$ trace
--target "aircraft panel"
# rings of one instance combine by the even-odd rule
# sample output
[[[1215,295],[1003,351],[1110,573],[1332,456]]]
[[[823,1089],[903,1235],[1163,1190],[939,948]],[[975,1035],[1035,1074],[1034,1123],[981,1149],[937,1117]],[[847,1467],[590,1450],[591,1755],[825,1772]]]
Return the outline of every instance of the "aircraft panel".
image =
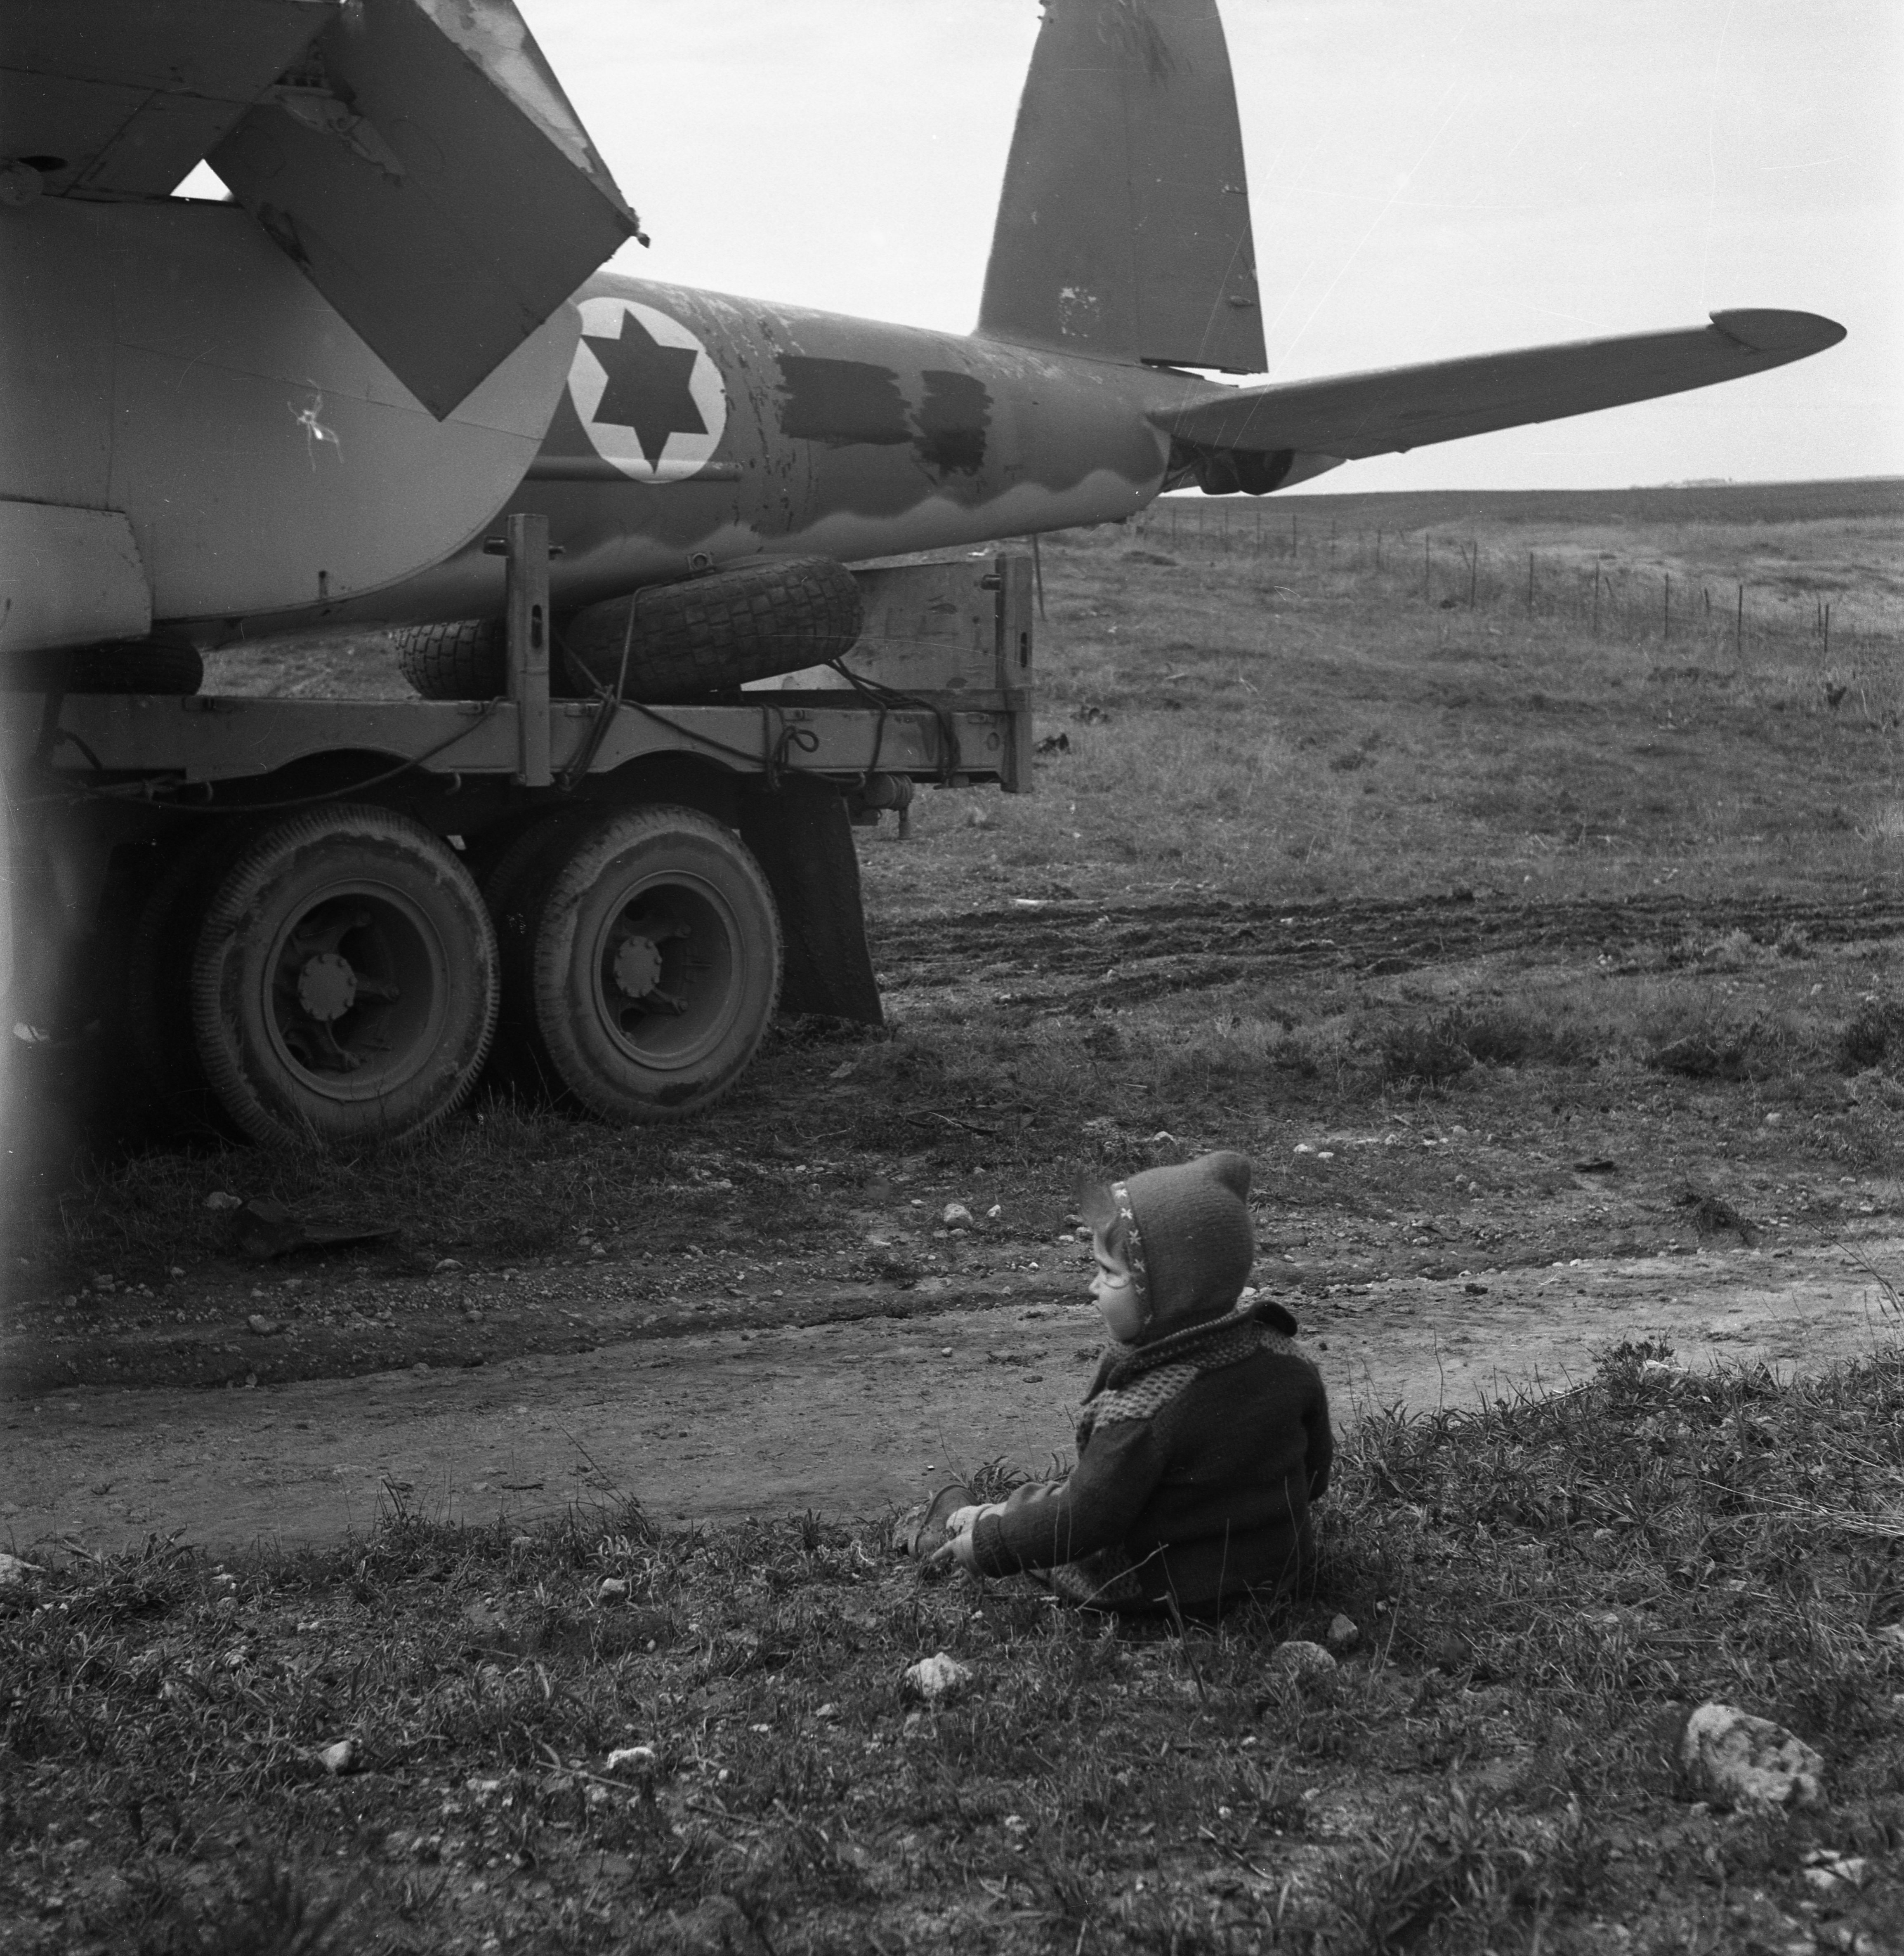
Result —
[[[636,224],[515,11],[499,0],[365,0],[318,41],[307,74],[252,110],[210,156],[211,165],[276,241],[434,415],[444,416],[635,230]]]
[[[0,496],[35,503],[85,504],[128,521],[160,620],[305,607],[316,623],[330,606],[417,573],[479,536],[521,480],[545,433],[575,351],[578,315],[564,305],[444,422],[434,418],[238,208],[204,203],[107,203],[44,198],[0,222],[0,286],[31,301],[24,330],[0,335]],[[84,539],[65,537],[74,554],[64,579],[83,584],[91,576]]]
[[[61,166],[45,172],[50,194],[162,196],[169,192],[338,12],[336,0],[8,0],[5,42],[0,44],[0,156],[58,158]]]
[[[152,626],[150,595],[130,525],[118,512],[0,500],[0,654],[43,645],[142,637]]]

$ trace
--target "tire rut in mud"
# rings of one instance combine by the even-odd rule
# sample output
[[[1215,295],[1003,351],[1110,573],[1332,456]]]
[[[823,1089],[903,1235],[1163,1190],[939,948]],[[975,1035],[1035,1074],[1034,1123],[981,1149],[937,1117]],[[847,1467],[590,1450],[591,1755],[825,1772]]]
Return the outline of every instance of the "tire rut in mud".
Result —
[[[1887,896],[1840,900],[1770,897],[1582,898],[1552,903],[1505,904],[1457,893],[1416,899],[1296,906],[1225,901],[1110,905],[1057,901],[1034,910],[987,910],[875,924],[874,953],[886,991],[925,990],[980,983],[1009,988],[1000,1002],[1076,1013],[1263,976],[1331,970],[1374,977],[1517,951],[1609,959],[1616,970],[1649,952],[1661,967],[1697,964],[1700,945],[1738,931],[1759,944],[1842,944],[1904,934],[1904,903]]]

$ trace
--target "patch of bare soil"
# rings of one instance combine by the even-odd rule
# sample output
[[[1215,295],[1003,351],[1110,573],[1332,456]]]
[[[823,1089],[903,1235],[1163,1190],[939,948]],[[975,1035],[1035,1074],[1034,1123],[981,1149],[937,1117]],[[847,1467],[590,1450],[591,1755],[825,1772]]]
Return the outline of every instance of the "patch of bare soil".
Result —
[[[1028,1284],[961,1298],[957,1308],[818,1317],[769,1312],[714,1330],[672,1323],[589,1349],[519,1352],[478,1369],[416,1365],[358,1379],[307,1379],[245,1392],[87,1387],[12,1403],[0,1441],[1,1520],[17,1543],[56,1538],[99,1548],[153,1532],[223,1549],[262,1539],[319,1540],[367,1526],[382,1509],[410,1508],[440,1518],[531,1517],[636,1497],[658,1521],[715,1522],[810,1510],[829,1517],[871,1514],[994,1459],[1037,1470],[1069,1446],[1072,1413],[1100,1343],[1096,1313],[1087,1303],[1025,1302]],[[1898,1319],[1889,1286],[1877,1274],[1901,1246],[1890,1238],[1848,1248],[1709,1251],[1501,1273],[1487,1279],[1401,1278],[1308,1302],[1306,1330],[1341,1420],[1374,1409],[1470,1406],[1514,1393],[1567,1389],[1614,1345],[1653,1341],[1693,1365],[1716,1361],[1815,1370],[1895,1342]]]

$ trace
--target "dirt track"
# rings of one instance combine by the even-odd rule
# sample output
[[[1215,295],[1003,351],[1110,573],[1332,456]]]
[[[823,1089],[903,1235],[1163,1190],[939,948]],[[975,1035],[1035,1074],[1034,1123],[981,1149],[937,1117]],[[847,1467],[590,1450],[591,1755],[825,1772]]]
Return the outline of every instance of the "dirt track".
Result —
[[[993,1456],[1039,1467],[1069,1441],[1069,1415],[1097,1340],[1090,1307],[1021,1305],[615,1344],[586,1352],[519,1357],[476,1371],[421,1370],[226,1392],[88,1389],[11,1405],[0,1447],[0,1537],[20,1549],[54,1537],[99,1548],[157,1530],[223,1550],[260,1538],[315,1540],[366,1527],[394,1499],[438,1516],[526,1518],[632,1494],[665,1524],[801,1512],[870,1514]],[[1708,1251],[1497,1274],[1485,1286],[1404,1278],[1308,1309],[1309,1344],[1328,1381],[1339,1421],[1370,1408],[1463,1406],[1516,1389],[1562,1389],[1619,1340],[1663,1338],[1685,1362],[1763,1361],[1788,1371],[1856,1356],[1895,1342],[1896,1320],[1880,1271],[1904,1245],[1885,1238],[1849,1249]]]
[[[1205,901],[1126,905],[1024,900],[1022,907],[881,923],[875,944],[886,989],[898,992],[971,983],[976,968],[987,986],[1009,986],[1011,1005],[1078,1011],[1266,974],[1337,970],[1375,976],[1514,952],[1609,963],[1618,970],[1644,951],[1648,970],[1694,962],[1695,946],[1738,930],[1767,946],[1783,938],[1823,946],[1893,938],[1904,930],[1904,905],[1889,895],[1811,901],[1792,898],[1688,898],[1666,895],[1519,904],[1445,894],[1425,901],[1339,902],[1297,906]]]

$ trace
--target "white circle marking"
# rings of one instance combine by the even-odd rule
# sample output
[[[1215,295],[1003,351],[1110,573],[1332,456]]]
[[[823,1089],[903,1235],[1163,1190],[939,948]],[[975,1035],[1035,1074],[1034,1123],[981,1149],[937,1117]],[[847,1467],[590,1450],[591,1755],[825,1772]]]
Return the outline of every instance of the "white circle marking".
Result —
[[[728,402],[718,366],[702,342],[683,324],[655,308],[624,298],[598,296],[580,303],[581,333],[572,361],[567,385],[584,431],[596,452],[630,480],[658,484],[686,479],[697,473],[713,454],[724,432]],[[636,428],[595,420],[608,383],[608,371],[588,342],[589,337],[619,339],[627,314],[661,346],[692,350],[696,356],[687,380],[687,391],[704,425],[704,433],[674,430],[668,433],[660,454],[652,462],[644,453]]]

